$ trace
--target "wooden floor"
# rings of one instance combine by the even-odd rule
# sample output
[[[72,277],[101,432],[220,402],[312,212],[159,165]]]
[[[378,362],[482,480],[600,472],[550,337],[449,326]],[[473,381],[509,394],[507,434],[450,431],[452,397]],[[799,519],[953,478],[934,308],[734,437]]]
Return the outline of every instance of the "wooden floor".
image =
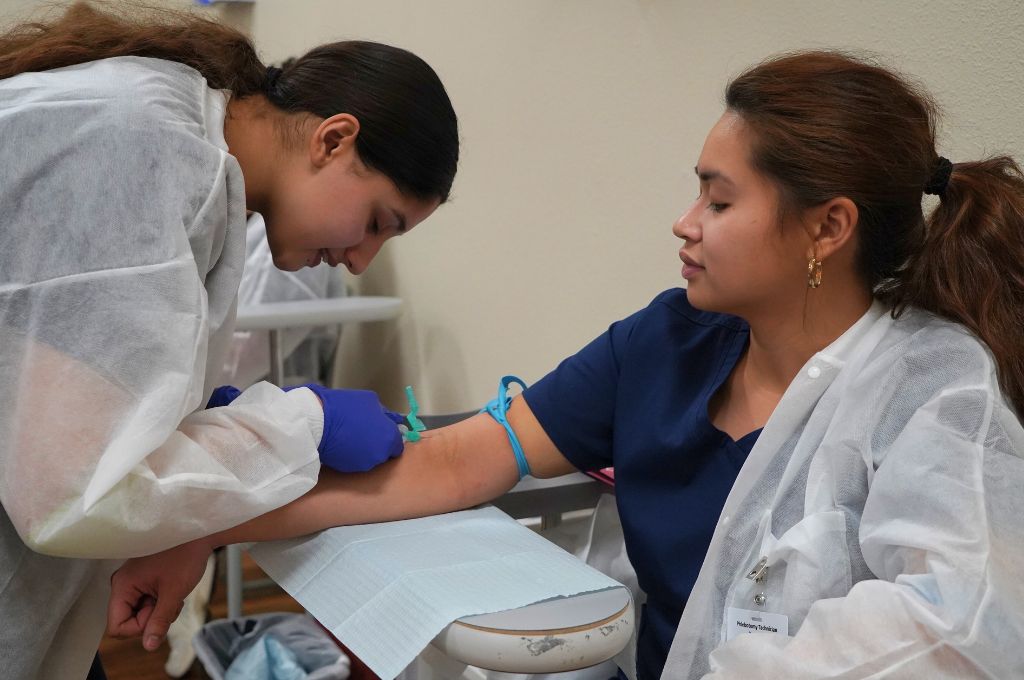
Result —
[[[100,646],[100,655],[108,680],[165,680],[169,677],[163,669],[168,653],[167,644],[153,652],[146,652],[141,645],[141,640],[118,640],[105,637]],[[302,607],[282,590],[275,585],[255,590],[246,590],[243,609],[244,614],[252,614],[281,611],[302,612]],[[218,569],[209,609],[211,619],[227,617],[226,589],[222,570]],[[243,553],[243,577],[248,581],[263,579],[265,575],[247,554]],[[357,660],[353,660],[352,680],[375,680],[376,676],[369,671]],[[210,676],[203,671],[201,663],[197,661],[186,675],[181,677],[191,680],[208,680]]]

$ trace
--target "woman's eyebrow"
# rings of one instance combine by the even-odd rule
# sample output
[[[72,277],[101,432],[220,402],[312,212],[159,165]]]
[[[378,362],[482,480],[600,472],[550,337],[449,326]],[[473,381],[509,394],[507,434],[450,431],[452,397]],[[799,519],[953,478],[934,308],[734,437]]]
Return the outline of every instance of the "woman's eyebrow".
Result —
[[[706,169],[702,171],[697,167],[695,166],[694,171],[702,182],[709,182],[716,179],[735,187],[735,183],[728,177],[719,171]]]

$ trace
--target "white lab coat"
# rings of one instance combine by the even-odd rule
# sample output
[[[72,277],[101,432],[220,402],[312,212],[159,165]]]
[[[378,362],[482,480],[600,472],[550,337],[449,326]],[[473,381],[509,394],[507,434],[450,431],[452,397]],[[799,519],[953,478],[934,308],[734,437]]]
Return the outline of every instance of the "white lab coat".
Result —
[[[267,238],[264,218],[258,213],[251,213],[247,221],[245,241],[246,255],[237,297],[239,307],[287,301],[320,299],[345,296],[344,284],[339,271],[325,264],[292,272],[278,269],[274,266]],[[287,385],[321,381],[321,370],[328,366],[336,345],[339,327],[295,328],[283,330],[280,334]],[[202,624],[212,587],[213,557],[200,583],[185,600],[182,613],[168,631],[167,640],[171,650],[164,670],[172,677],[181,677],[196,659],[191,640]],[[236,331],[225,355],[221,377],[216,382],[244,388],[268,375],[270,363],[269,331]]]
[[[84,678],[102,632],[110,559],[149,554],[231,526],[296,499],[314,485],[320,468],[316,449],[322,430],[322,412],[308,389],[286,394],[262,382],[249,389],[231,407],[202,411],[231,333],[244,254],[245,202],[242,175],[222,136],[228,94],[210,89],[196,71],[170,61],[125,57],[0,80],[0,205],[4,211],[0,238],[0,503],[0,665],[6,678]]]
[[[1024,429],[998,389],[994,361],[985,347],[961,327],[913,309],[896,321],[877,304],[830,347],[812,357],[785,393],[741,471],[725,505],[696,585],[686,606],[662,678],[674,680],[704,676],[719,678],[905,678],[1024,677]],[[790,634],[753,633],[725,641],[729,607],[786,615]],[[769,569],[761,584],[746,577],[763,556]],[[767,597],[762,607],[753,600],[761,592]]]

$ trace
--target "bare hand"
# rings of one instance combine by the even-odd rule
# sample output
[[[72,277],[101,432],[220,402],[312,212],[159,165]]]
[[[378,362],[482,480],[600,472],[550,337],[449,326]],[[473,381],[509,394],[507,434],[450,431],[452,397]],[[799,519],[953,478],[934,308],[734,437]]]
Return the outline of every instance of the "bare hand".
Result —
[[[142,636],[144,648],[151,652],[161,645],[170,626],[180,613],[184,600],[202,578],[212,546],[204,540],[197,540],[154,555],[129,560],[111,577],[111,591],[108,605],[107,634],[116,638],[128,638]]]

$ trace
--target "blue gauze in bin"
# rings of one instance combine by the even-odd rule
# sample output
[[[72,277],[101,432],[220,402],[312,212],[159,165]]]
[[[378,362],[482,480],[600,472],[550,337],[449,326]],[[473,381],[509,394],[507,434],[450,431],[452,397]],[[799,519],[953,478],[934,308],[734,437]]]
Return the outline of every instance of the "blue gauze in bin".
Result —
[[[247,649],[232,662],[225,675],[225,680],[308,680],[309,676],[298,662],[297,655],[272,635],[265,635],[258,642]]]

